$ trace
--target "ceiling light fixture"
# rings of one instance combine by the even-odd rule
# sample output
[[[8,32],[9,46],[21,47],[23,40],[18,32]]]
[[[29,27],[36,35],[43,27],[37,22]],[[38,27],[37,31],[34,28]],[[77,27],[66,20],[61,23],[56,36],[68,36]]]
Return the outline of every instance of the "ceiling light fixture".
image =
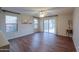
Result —
[[[40,15],[38,16],[43,17],[44,17],[48,14],[47,13],[46,11],[40,11]]]

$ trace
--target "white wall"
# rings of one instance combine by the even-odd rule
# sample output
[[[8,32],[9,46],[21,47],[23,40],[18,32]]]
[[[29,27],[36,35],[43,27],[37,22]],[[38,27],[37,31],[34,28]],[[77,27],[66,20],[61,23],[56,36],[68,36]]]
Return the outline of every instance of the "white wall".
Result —
[[[58,14],[57,21],[57,33],[58,35],[67,36],[66,31],[68,28],[68,20],[72,20],[73,16],[72,18],[72,14],[60,14],[59,16]]]
[[[22,36],[26,35],[31,34],[35,31],[33,31],[33,17],[23,14],[19,15],[10,13],[0,13],[0,31],[2,31],[5,35],[7,39],[11,39]],[[5,28],[5,15],[11,15],[19,17],[18,18],[18,32],[10,33],[6,33]],[[20,23],[23,21],[21,20],[27,19],[28,17],[30,21],[31,19],[32,23],[32,24],[24,24]]]
[[[77,51],[79,52],[79,8],[75,8],[73,18],[73,31],[74,29],[73,34],[73,40]]]

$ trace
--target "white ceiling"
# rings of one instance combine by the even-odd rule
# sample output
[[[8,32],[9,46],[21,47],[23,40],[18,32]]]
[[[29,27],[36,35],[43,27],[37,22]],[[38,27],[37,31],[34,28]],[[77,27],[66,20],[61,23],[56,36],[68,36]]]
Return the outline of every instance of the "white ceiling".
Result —
[[[47,16],[58,15],[59,14],[68,13],[72,13],[74,8],[70,7],[2,7],[2,9],[14,12],[23,13],[33,16],[39,17],[39,12],[42,10],[46,10],[47,12]]]

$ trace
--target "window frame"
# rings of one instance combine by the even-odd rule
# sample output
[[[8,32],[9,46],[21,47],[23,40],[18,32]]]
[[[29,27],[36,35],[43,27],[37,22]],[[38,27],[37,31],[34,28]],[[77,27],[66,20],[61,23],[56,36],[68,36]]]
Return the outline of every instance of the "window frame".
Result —
[[[34,29],[38,29],[38,22],[39,23],[37,18],[35,18],[34,18],[35,21],[35,19],[37,20],[37,24],[35,22],[34,20],[34,22]],[[35,26],[36,24],[37,26],[36,28]]]
[[[18,32],[18,17],[17,15],[10,15],[6,14],[5,17],[5,32],[8,33],[13,33]],[[16,31],[12,31],[8,32],[6,30],[6,16],[10,16],[15,17],[17,18],[15,25],[16,23]],[[12,22],[12,24],[13,24],[13,23]]]

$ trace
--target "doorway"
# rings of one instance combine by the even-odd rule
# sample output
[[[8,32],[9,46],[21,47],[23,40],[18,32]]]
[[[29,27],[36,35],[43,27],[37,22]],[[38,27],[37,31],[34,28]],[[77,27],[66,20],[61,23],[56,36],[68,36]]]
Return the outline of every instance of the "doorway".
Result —
[[[44,19],[44,32],[52,33],[56,34],[56,18],[47,18],[49,19]]]

